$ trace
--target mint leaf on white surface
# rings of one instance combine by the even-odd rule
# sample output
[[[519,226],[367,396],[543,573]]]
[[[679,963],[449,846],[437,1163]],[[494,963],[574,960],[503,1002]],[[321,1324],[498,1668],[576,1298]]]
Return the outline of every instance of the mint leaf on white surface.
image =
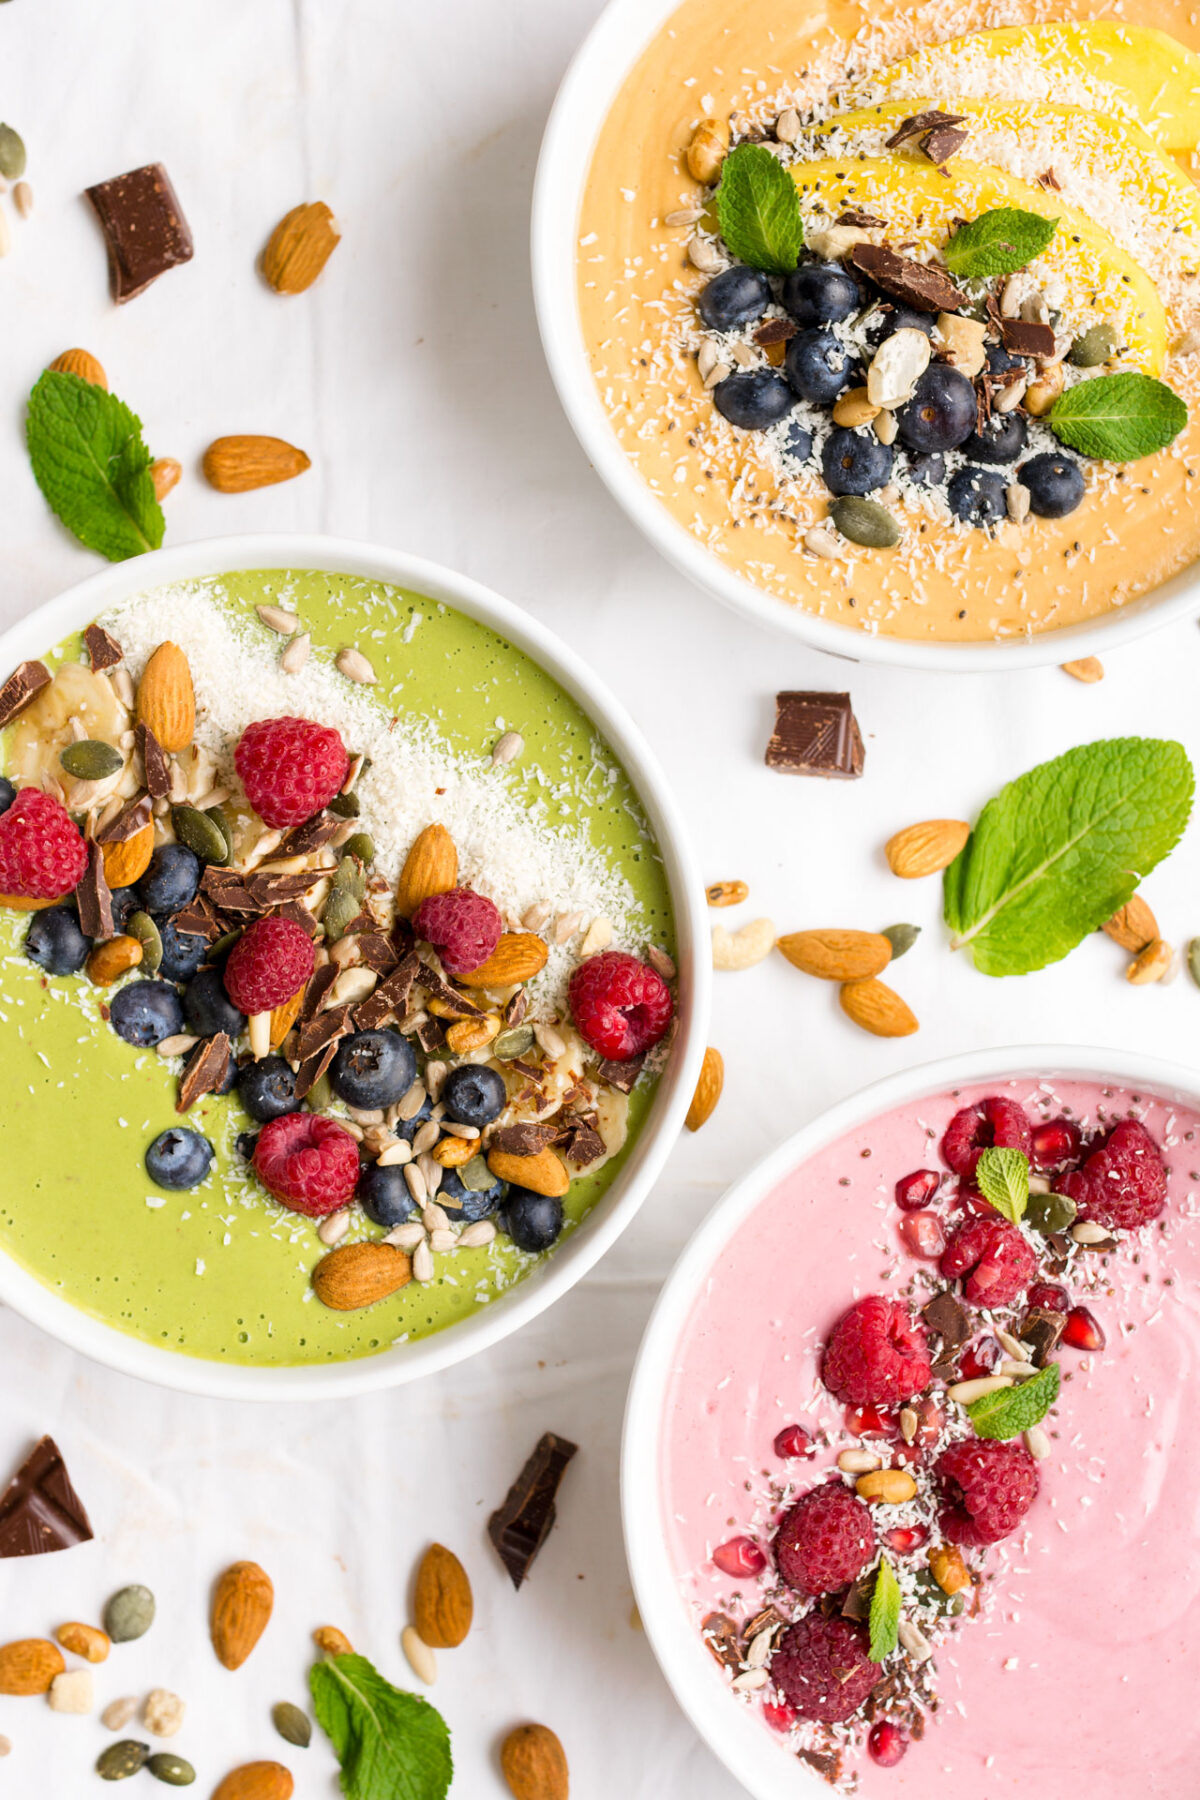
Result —
[[[1180,743],[1127,737],[1082,745],[1010,782],[983,809],[967,843],[944,875],[944,914],[955,948],[967,948],[980,972],[997,977],[1027,973],[1058,961],[1129,901],[1141,881],[1177,844],[1190,815],[1194,786],[1193,767]]]
[[[453,1775],[449,1728],[436,1708],[416,1695],[395,1688],[362,1656],[346,1653],[313,1665],[309,1679],[316,1717],[332,1743],[340,1765],[340,1786],[347,1800],[445,1800]]]
[[[889,1563],[881,1558],[872,1596],[869,1617],[869,1658],[874,1662],[881,1662],[895,1650],[898,1640],[898,1631],[901,1609],[901,1590]]]
[[[997,1390],[968,1405],[967,1411],[977,1436],[997,1440],[1011,1439],[1030,1429],[1041,1421],[1056,1400],[1060,1385],[1060,1372],[1058,1363],[1050,1363],[1035,1376],[1010,1388]]]
[[[1188,422],[1188,409],[1183,399],[1164,383],[1140,373],[1125,372],[1084,380],[1069,388],[1055,403],[1046,421],[1060,441],[1090,457],[1121,462],[1135,461],[1168,446]]]
[[[942,250],[942,259],[953,274],[965,279],[981,279],[1015,272],[1023,268],[1046,248],[1056,233],[1058,220],[1015,208],[996,208],[961,226],[950,238]]]
[[[761,145],[743,144],[731,152],[724,162],[717,197],[717,215],[722,238],[732,255],[742,262],[771,273],[787,274],[796,268],[804,239],[799,197],[794,181],[771,152]]]
[[[1025,1212],[1029,1196],[1029,1159],[1019,1148],[992,1146],[982,1150],[977,1162],[975,1174],[976,1184],[988,1203],[1014,1225],[1019,1224]]]
[[[155,495],[150,471],[152,458],[142,438],[141,421],[117,397],[69,372],[46,370],[39,379],[30,396],[27,419],[27,442],[34,475],[46,500],[65,527],[84,544],[114,562],[161,546],[165,520]]]

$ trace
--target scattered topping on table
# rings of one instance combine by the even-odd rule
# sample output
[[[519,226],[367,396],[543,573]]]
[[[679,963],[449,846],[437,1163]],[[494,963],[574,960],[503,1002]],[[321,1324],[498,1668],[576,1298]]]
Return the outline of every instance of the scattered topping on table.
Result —
[[[686,1128],[694,1132],[699,1130],[713,1114],[719,1101],[724,1083],[724,1061],[719,1051],[709,1045],[705,1051],[696,1087],[685,1118]]]
[[[88,1515],[71,1482],[62,1454],[52,1438],[45,1436],[37,1443],[0,1496],[0,1559],[38,1555],[62,1550],[91,1539],[93,1534]]]
[[[105,370],[97,358],[85,349],[75,347],[60,353],[48,366],[49,371],[76,375],[90,384],[107,391],[109,384]]]
[[[217,1658],[226,1669],[235,1670],[242,1666],[256,1646],[270,1620],[274,1604],[274,1588],[269,1576],[256,1562],[242,1561],[232,1565],[221,1575],[214,1590],[210,1620],[210,1636]]]
[[[473,1622],[474,1604],[470,1582],[465,1569],[454,1553],[439,1544],[432,1544],[426,1551],[418,1567],[414,1593],[414,1623],[423,1642],[432,1649],[456,1648],[465,1640]]]
[[[565,1751],[556,1734],[547,1727],[539,1724],[525,1724],[509,1733],[501,1746],[500,1757],[501,1769],[514,1800],[569,1800],[569,1774]]]
[[[776,697],[776,721],[764,758],[768,767],[782,772],[848,779],[862,776],[865,757],[864,746],[849,694],[806,691],[781,691]]]
[[[132,300],[168,269],[190,261],[193,255],[192,236],[165,168],[156,162],[88,188],[86,192],[100,222],[106,241],[112,297],[119,304]]]
[[[311,467],[311,459],[304,451],[277,437],[262,435],[242,434],[222,437],[213,441],[205,452],[202,465],[205,476],[212,487],[224,493],[240,493],[291,480]]]
[[[556,1496],[568,1464],[577,1453],[577,1445],[552,1433],[545,1433],[539,1440],[499,1508],[488,1519],[488,1534],[516,1589],[521,1587],[556,1521]]]
[[[318,278],[340,240],[340,234],[330,208],[324,201],[298,205],[286,214],[275,227],[262,253],[262,273],[269,286],[280,294],[296,294],[306,291]]]

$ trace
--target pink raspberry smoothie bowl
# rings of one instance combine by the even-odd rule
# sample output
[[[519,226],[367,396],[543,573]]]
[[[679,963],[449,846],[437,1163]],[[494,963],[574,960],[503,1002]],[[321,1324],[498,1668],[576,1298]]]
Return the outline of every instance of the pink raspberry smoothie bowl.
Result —
[[[1200,1289],[1200,1077],[1108,1050],[982,1052],[892,1078],[834,1109],[753,1171],[718,1205],[668,1281],[642,1345],[627,1414],[623,1477],[626,1535],[638,1604],[654,1650],[693,1723],[752,1795],[777,1800],[825,1792],[994,1800],[1013,1792],[1104,1800],[1193,1792],[1200,1728],[1189,1699],[1200,1658],[1200,1571],[1194,1554],[1200,1486]]]

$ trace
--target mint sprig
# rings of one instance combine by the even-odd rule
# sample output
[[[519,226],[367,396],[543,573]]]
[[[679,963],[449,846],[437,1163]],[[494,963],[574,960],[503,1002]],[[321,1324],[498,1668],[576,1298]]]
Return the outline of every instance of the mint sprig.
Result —
[[[1188,422],[1188,409],[1184,401],[1165,383],[1137,372],[1123,372],[1081,381],[1059,396],[1046,420],[1060,441],[1088,456],[1118,462],[1134,461],[1168,446]]]
[[[992,1146],[982,1150],[976,1165],[975,1181],[984,1198],[1013,1225],[1019,1224],[1028,1204],[1030,1167],[1028,1157],[1017,1148]]]
[[[61,522],[86,546],[115,562],[161,546],[165,523],[150,476],[151,456],[142,438],[141,421],[117,397],[73,374],[47,369],[38,380],[30,396],[27,419],[27,442],[34,475],[46,500]]]
[[[869,1658],[875,1663],[881,1662],[896,1649],[902,1599],[901,1590],[890,1565],[886,1559],[881,1558],[873,1591],[869,1615]]]
[[[991,210],[962,226],[950,237],[942,251],[942,259],[953,274],[966,279],[981,279],[1015,272],[1023,268],[1046,248],[1056,233],[1058,221],[1020,209],[1003,207]]]
[[[971,1403],[966,1409],[977,1436],[989,1439],[1006,1440],[1016,1437],[1040,1422],[1057,1399],[1060,1385],[1060,1372],[1058,1363],[1050,1363],[1036,1375],[1010,1388],[997,1390]]]
[[[760,145],[742,144],[726,157],[716,198],[719,229],[728,249],[737,260],[770,273],[785,274],[795,269],[805,240],[799,198],[795,183],[770,151]]]
[[[1194,783],[1192,765],[1180,743],[1125,737],[1077,747],[1012,781],[983,808],[972,834],[944,877],[944,914],[955,948],[967,948],[980,972],[994,976],[1024,974],[1058,961],[1128,902],[1140,882],[1178,843],[1191,811]]]
[[[361,1655],[345,1654],[314,1664],[308,1681],[318,1721],[330,1739],[339,1762],[341,1791],[347,1800],[445,1800],[453,1774],[449,1730],[438,1709],[416,1695],[395,1688]]]

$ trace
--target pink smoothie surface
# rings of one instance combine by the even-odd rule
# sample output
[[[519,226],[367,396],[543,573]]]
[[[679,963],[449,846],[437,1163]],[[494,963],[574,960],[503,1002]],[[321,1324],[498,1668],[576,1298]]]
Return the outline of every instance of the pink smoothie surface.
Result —
[[[783,1502],[827,1477],[839,1450],[850,1445],[839,1406],[819,1383],[819,1356],[826,1330],[854,1298],[904,1289],[917,1266],[899,1244],[893,1184],[913,1168],[943,1168],[936,1146],[953,1112],[989,1093],[1010,1093],[1036,1118],[1068,1113],[1087,1127],[1136,1113],[1162,1148],[1169,1172],[1167,1208],[1159,1220],[1124,1238],[1113,1257],[1079,1257],[1066,1282],[1102,1325],[1108,1344],[1092,1355],[1061,1348],[1062,1391],[1048,1419],[1052,1454],[1039,1464],[1041,1491],[1020,1534],[988,1553],[980,1616],[960,1620],[935,1653],[939,1709],[898,1766],[884,1770],[862,1755],[848,1759],[863,1795],[965,1800],[1129,1800],[1146,1795],[1200,1796],[1200,1115],[1152,1095],[1080,1081],[1025,1080],[969,1087],[906,1105],[857,1128],[793,1171],[753,1210],[712,1267],[677,1347],[663,1428],[663,1522],[681,1591],[697,1622],[715,1608],[743,1620],[756,1611],[776,1577],[735,1581],[714,1567],[712,1549],[742,1532],[767,1545]],[[784,1463],[772,1450],[777,1431],[798,1420],[823,1440],[816,1456]],[[759,1706],[761,1698],[717,1694],[724,1675],[713,1663],[714,1704]]]

